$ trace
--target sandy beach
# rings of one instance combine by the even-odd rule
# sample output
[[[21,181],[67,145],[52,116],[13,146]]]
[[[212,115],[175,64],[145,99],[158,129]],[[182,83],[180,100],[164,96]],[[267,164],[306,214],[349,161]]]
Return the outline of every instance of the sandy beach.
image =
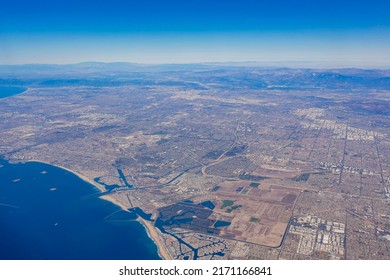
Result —
[[[158,252],[161,258],[165,260],[169,260],[172,259],[167,249],[163,243],[160,239],[159,234],[157,231],[157,230],[150,221],[147,221],[139,218],[138,220],[145,228],[147,232],[149,237],[153,240],[156,245],[158,249]]]
[[[158,254],[159,254],[161,258],[166,260],[171,258],[165,246],[161,240],[157,231],[157,230],[150,221],[145,220],[141,218],[138,218],[137,221],[141,223],[144,227],[150,239],[154,240],[153,241],[156,245],[158,250]],[[128,211],[127,207],[110,196],[106,195],[101,197],[100,198],[108,201],[120,207],[123,211]]]
[[[110,202],[120,207],[122,210],[127,211],[128,211],[128,208],[126,206],[119,202],[109,195],[105,195],[100,197],[99,198]]]

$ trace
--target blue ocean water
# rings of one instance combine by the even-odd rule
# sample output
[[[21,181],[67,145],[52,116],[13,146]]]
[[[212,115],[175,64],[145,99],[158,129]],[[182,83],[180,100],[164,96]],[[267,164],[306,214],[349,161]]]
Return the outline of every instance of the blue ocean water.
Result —
[[[27,88],[12,86],[0,86],[0,98],[3,98],[14,95],[24,92],[26,89]]]
[[[96,188],[68,171],[46,164],[35,162],[11,164],[0,158],[0,259],[142,259],[160,259],[156,245],[148,236],[144,228],[139,222],[132,220],[117,206],[109,202],[90,195],[99,192]]]

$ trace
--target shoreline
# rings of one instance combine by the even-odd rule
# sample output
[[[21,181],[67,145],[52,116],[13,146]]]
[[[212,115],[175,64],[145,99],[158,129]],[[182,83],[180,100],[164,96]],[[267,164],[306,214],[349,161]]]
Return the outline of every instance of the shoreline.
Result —
[[[81,174],[68,168],[55,164],[50,163],[48,162],[37,160],[29,160],[25,161],[19,161],[23,163],[32,162],[43,163],[48,165],[55,166],[55,167],[63,169],[75,175],[81,179],[82,180],[92,185],[97,188],[100,192],[104,192],[105,191],[104,187],[100,185],[94,181],[84,175]]]
[[[165,246],[161,241],[159,237],[159,234],[156,229],[150,222],[145,220],[141,218],[138,218],[137,221],[141,223],[145,229],[146,232],[148,236],[155,244],[157,248],[158,254],[161,258],[163,260],[170,260],[172,259],[166,247]]]
[[[129,212],[129,211],[126,206],[119,202],[109,195],[99,196],[100,199],[108,201],[116,205],[122,209],[124,211]]]
[[[20,88],[24,89],[23,91],[13,94],[4,96],[0,96],[0,100],[1,99],[7,98],[20,95],[29,91],[30,91],[31,88],[27,87],[19,86],[0,86],[1,89],[1,87],[10,88],[8,87],[15,88]]]
[[[156,246],[158,255],[163,259],[161,260],[167,260],[171,259],[171,258],[164,244],[160,240],[159,235],[155,227],[149,222],[141,218],[137,218],[137,222],[139,222],[144,228],[148,236]],[[26,161],[19,161],[24,163],[29,162],[33,162],[42,163],[60,168],[65,170],[75,175],[84,181],[92,185],[97,188],[101,192],[107,191],[100,185],[91,179],[77,172],[65,167],[47,162],[43,161],[35,160],[28,160]],[[111,202],[125,211],[129,210],[122,204],[110,196],[109,195],[105,195],[98,198]]]

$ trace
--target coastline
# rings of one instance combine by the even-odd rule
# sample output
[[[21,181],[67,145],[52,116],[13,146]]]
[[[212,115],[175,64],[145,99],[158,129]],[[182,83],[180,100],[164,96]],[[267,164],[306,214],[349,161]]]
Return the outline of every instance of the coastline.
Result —
[[[138,218],[137,221],[141,223],[144,227],[149,237],[155,244],[158,250],[158,254],[162,259],[163,260],[170,260],[172,259],[167,249],[160,239],[159,234],[154,226],[150,222],[145,220],[141,218]]]
[[[137,222],[139,222],[144,228],[148,236],[153,242],[156,245],[158,254],[163,260],[167,260],[171,259],[170,255],[167,249],[160,239],[159,234],[156,229],[151,222],[148,221],[141,218],[137,218]],[[120,208],[125,211],[129,211],[128,210],[125,205],[124,205],[116,200],[112,197],[108,195],[105,195],[100,197],[100,199],[103,199],[108,201],[120,207]]]
[[[158,254],[163,260],[167,260],[171,259],[170,255],[164,244],[160,241],[159,235],[155,227],[148,221],[138,218],[137,221],[144,227],[146,232],[148,236],[156,245]],[[84,181],[92,185],[97,188],[101,192],[105,191],[104,187],[100,185],[94,181],[84,175],[65,167],[47,162],[44,161],[34,160],[21,161],[24,162],[33,162],[42,163],[57,167],[65,170],[75,175]],[[109,195],[105,195],[98,198],[111,202],[116,205],[125,211],[129,210],[122,204],[110,196]]]
[[[16,96],[20,95],[24,93],[26,93],[30,91],[30,88],[29,87],[17,86],[0,86],[0,88],[18,88],[23,89],[23,91],[9,95],[3,96],[2,97],[0,92],[0,99]]]
[[[104,187],[100,185],[94,181],[84,175],[81,174],[68,168],[62,166],[47,162],[39,160],[28,160],[26,161],[20,161],[23,162],[33,162],[42,163],[60,168],[65,170],[75,175],[84,181],[92,185],[98,189],[99,191],[103,192],[105,191]]]
[[[112,197],[108,195],[104,195],[99,197],[100,199],[108,201],[116,205],[122,209],[124,211],[129,212],[128,208],[124,205],[116,200]]]

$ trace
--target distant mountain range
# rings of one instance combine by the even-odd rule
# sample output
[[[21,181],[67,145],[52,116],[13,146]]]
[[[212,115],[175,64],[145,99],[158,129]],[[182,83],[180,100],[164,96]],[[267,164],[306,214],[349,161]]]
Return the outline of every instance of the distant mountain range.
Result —
[[[298,68],[268,67],[262,67],[253,62],[233,63],[183,64],[169,64],[155,65],[120,62],[112,63],[90,62],[83,63],[62,65],[51,64],[0,65],[0,85],[10,85],[61,86],[76,85],[97,86],[144,85],[161,85],[184,86],[189,85],[193,88],[201,89],[210,84],[218,87],[272,89],[285,90],[322,88],[329,89],[367,89],[390,90],[390,70],[360,69],[353,68],[339,69],[320,69]]]

